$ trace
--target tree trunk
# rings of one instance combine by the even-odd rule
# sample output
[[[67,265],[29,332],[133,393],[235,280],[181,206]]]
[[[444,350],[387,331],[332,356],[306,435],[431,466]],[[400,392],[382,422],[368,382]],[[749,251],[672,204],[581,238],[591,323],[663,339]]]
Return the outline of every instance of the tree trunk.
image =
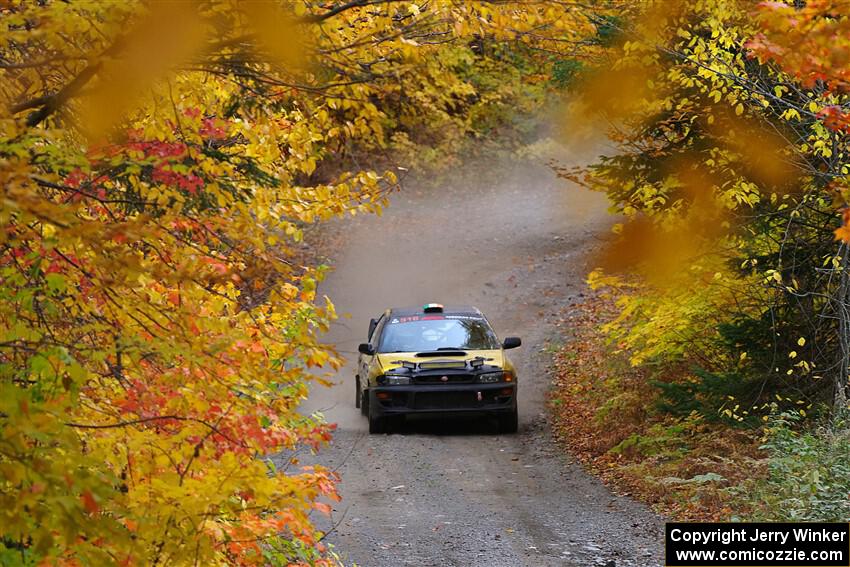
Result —
[[[838,364],[834,376],[834,400],[833,413],[838,419],[847,411],[847,397],[848,375],[850,368],[850,274],[848,258],[850,254],[847,244],[842,243],[838,250],[841,257],[839,272],[839,283],[836,300],[836,315],[838,319],[839,342],[840,348]]]

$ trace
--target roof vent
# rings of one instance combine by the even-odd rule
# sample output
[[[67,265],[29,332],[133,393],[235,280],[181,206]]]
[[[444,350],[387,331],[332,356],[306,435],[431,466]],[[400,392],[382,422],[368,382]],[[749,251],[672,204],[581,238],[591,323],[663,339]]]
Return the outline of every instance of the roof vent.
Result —
[[[423,306],[424,313],[443,313],[444,307],[442,304],[434,303],[428,303]]]

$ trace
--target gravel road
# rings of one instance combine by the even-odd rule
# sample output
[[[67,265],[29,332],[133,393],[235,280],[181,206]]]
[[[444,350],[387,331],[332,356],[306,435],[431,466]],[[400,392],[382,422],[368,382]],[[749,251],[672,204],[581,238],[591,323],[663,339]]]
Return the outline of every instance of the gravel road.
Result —
[[[321,451],[315,460],[340,472],[342,498],[325,528],[335,527],[328,539],[346,562],[368,567],[408,565],[425,566],[653,566],[662,564],[662,519],[629,498],[617,497],[556,446],[549,432],[543,398],[549,386],[547,340],[556,338],[560,311],[581,292],[587,251],[597,244],[608,223],[604,198],[559,181],[546,166],[521,159],[495,165],[488,163],[466,164],[463,176],[427,189],[409,187],[395,196],[384,216],[349,219],[338,226],[343,242],[334,259],[334,271],[320,290],[331,298],[342,316],[327,336],[349,360],[330,388],[315,388],[304,410],[321,412],[339,427],[331,447]],[[525,344],[510,355],[518,367],[520,430],[516,435],[496,435],[496,424],[486,419],[416,420],[393,435],[368,435],[366,419],[354,407],[354,364],[357,344],[364,341],[369,320],[388,306],[416,305],[431,302],[477,305],[486,313],[500,336],[519,335]]]

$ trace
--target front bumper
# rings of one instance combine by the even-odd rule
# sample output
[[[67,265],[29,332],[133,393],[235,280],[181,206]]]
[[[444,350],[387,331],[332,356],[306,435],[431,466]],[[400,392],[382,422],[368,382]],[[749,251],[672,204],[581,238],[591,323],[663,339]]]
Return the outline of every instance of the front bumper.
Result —
[[[479,412],[495,413],[513,411],[516,407],[516,383],[506,383],[476,384],[478,383],[453,385],[424,385],[382,386],[370,387],[368,393],[371,412],[375,415],[432,414]]]

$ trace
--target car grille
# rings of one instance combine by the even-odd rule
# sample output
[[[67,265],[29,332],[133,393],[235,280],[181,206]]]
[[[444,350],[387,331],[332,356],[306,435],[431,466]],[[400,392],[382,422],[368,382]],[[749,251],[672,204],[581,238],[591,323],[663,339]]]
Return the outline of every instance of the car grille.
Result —
[[[435,374],[431,375],[426,375],[414,376],[414,383],[419,384],[452,384],[471,383],[475,381],[475,376],[468,374],[450,374],[444,375]],[[443,380],[444,376],[448,380]]]
[[[441,368],[452,369],[462,369],[466,367],[466,362],[462,361],[435,361],[431,362],[419,362],[419,368],[424,369],[437,369]]]
[[[415,396],[415,409],[449,409],[473,407],[479,404],[475,392],[467,391],[459,392],[418,392]]]

